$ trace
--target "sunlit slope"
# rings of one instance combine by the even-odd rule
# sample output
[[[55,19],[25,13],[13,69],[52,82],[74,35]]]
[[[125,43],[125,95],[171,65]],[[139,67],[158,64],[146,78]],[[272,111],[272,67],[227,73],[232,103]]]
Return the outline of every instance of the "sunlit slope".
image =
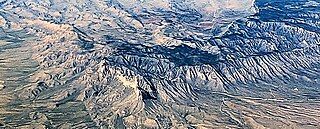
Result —
[[[27,84],[17,89],[18,98],[33,109],[27,111],[31,116],[24,127],[33,126],[39,126],[32,124],[41,121],[39,125],[56,128],[68,125],[69,127],[108,128],[229,128],[319,128],[320,119],[319,108],[319,77],[319,42],[320,38],[319,3],[310,1],[242,1],[238,0],[222,1],[217,0],[185,1],[176,0],[172,1],[157,1],[149,0],[141,1],[112,0],[108,1],[96,0],[69,0],[39,1],[35,0],[19,1],[8,0],[1,2],[0,20],[4,34],[10,30],[23,30],[35,36],[35,39],[29,39],[26,47],[32,52],[32,59],[38,62],[37,70],[29,76],[33,83]],[[76,114],[75,111],[83,111],[77,120],[64,121],[69,116],[59,116],[58,112]],[[15,123],[9,123],[7,117],[5,125],[15,127]],[[59,117],[64,118],[59,121]]]

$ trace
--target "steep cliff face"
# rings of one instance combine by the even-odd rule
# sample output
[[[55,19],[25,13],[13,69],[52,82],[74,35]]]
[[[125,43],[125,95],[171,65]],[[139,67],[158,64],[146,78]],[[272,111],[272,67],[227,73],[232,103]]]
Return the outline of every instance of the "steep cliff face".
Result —
[[[176,0],[168,1],[142,0],[138,1],[116,0],[52,0],[43,1],[33,0],[21,1],[8,0],[0,2],[0,9],[1,37],[20,36],[8,33],[12,31],[30,34],[33,38],[20,37],[28,53],[32,53],[31,59],[38,62],[37,70],[28,76],[31,81],[13,91],[17,98],[19,107],[17,112],[23,119],[14,121],[12,116],[4,116],[4,127],[17,127],[78,128],[82,127],[93,128],[308,128],[319,128],[320,118],[319,114],[320,76],[319,66],[320,59],[319,44],[320,38],[319,3],[314,1],[272,1],[232,0],[226,1],[214,0],[188,1]],[[29,115],[22,117],[21,112]]]

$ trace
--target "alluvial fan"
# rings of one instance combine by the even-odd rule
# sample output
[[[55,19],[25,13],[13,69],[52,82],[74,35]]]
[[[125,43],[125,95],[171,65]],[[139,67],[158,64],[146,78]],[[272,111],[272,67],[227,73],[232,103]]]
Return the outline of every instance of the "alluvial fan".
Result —
[[[0,0],[0,128],[134,128],[251,128],[255,129],[272,128],[320,128],[320,2],[305,0],[278,1],[274,0],[158,0],[14,0]]]

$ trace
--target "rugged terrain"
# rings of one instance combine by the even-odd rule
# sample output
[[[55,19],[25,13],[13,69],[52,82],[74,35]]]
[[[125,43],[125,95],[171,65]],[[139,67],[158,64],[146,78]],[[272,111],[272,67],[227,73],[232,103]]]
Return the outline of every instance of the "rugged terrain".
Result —
[[[66,0],[0,0],[0,98],[0,128],[211,128],[252,128],[256,129],[271,128],[320,128],[320,28],[320,8],[319,2],[303,0],[278,1],[274,0],[170,0]]]

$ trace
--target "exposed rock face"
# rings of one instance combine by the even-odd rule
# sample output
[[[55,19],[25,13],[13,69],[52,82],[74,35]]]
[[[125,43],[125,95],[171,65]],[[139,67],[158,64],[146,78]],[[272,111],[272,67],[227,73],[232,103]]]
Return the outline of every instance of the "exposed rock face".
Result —
[[[0,2],[0,21],[1,29],[0,36],[7,38],[14,36],[18,39],[19,35],[8,34],[9,32],[22,30],[35,38],[21,39],[26,45],[27,51],[32,53],[32,59],[38,62],[37,70],[28,76],[31,81],[15,90],[22,111],[28,114],[24,120],[9,122],[12,116],[4,115],[4,126],[8,127],[29,128],[33,127],[44,128],[187,128],[320,128],[319,102],[320,92],[319,86],[320,82],[320,53],[319,49],[320,39],[320,14],[319,3],[314,1],[295,1],[291,2],[267,0],[231,0],[227,1],[213,0],[188,1],[176,0],[167,1],[145,0],[136,1],[118,0],[48,0],[44,1],[32,0],[8,0]]]

